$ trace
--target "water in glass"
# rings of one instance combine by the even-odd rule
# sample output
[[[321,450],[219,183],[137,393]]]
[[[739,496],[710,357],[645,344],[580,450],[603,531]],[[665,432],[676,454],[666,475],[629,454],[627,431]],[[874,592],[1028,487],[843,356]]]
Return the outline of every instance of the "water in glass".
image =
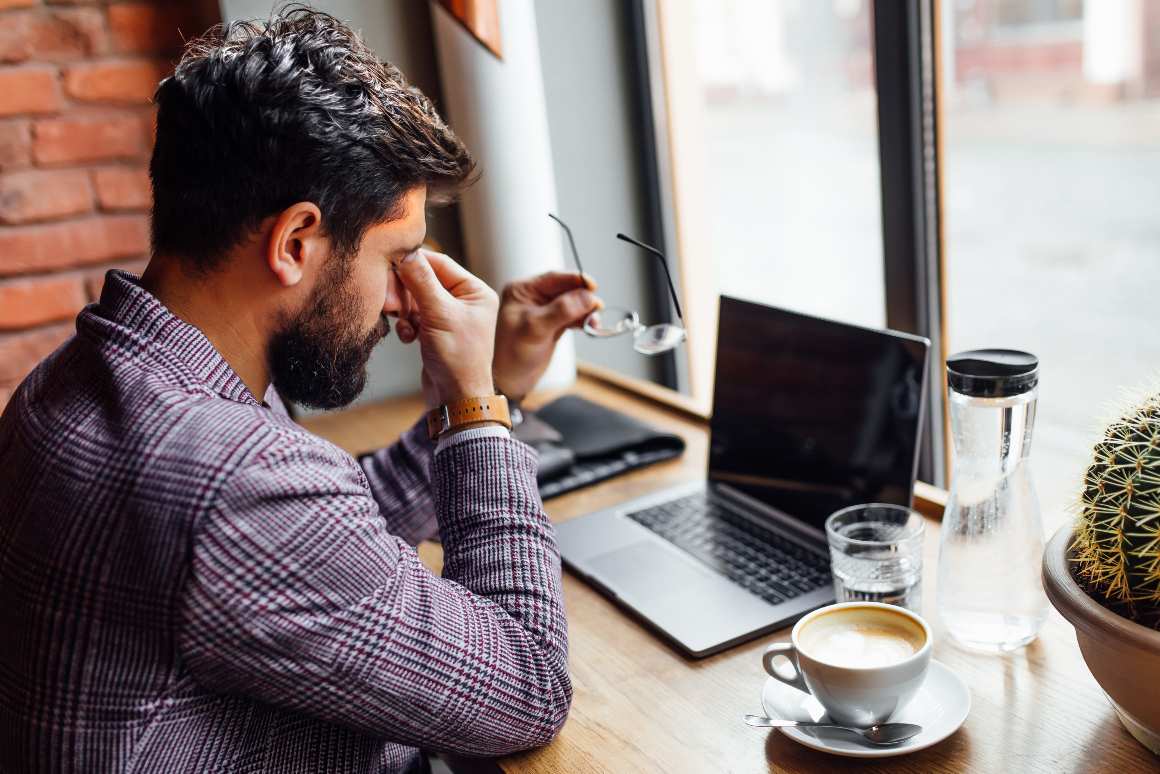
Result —
[[[921,591],[923,520],[920,515],[904,507],[884,504],[867,504],[844,509],[833,514],[827,521],[827,535],[830,547],[831,564],[837,601],[872,601],[898,605],[917,612],[921,612]]]

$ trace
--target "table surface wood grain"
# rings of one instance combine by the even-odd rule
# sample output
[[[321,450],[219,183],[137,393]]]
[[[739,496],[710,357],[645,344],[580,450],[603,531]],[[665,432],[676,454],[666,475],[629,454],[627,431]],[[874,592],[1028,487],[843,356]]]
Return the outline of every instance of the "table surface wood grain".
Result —
[[[934,657],[955,670],[971,688],[972,708],[963,728],[942,743],[914,754],[878,761],[861,761],[829,756],[800,746],[777,731],[751,729],[741,723],[742,714],[760,711],[760,693],[764,678],[759,654],[769,642],[788,639],[788,629],[702,660],[690,660],[677,653],[622,610],[569,572],[564,573],[564,591],[570,634],[570,659],[575,695],[570,718],[558,738],[548,746],[493,762],[505,772],[663,771],[668,772],[806,772],[855,770],[913,772],[1160,772],[1160,761],[1127,734],[1084,664],[1072,629],[1053,609],[1037,641],[1017,653],[1004,656],[978,654],[958,648],[944,636],[933,612],[939,523],[928,518],[925,549],[924,613],[936,630]],[[707,456],[706,424],[589,378],[580,378],[574,392],[682,436],[689,446],[682,457],[547,501],[546,509],[554,521],[560,522],[672,484],[704,475]],[[355,454],[385,445],[414,422],[423,409],[418,397],[392,400],[305,420],[305,426]],[[429,567],[440,567],[439,546],[424,543],[419,552]],[[534,395],[531,406],[555,396]]]

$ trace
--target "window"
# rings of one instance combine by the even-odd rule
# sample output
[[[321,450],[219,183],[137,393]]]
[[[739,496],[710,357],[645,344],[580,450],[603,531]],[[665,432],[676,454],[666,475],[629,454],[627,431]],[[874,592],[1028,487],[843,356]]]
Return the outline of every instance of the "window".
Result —
[[[952,351],[995,346],[1027,349],[1041,358],[1041,393],[1032,463],[1047,526],[1064,522],[1105,417],[1129,388],[1144,386],[1160,372],[1159,312],[1152,300],[1160,235],[1160,4],[1063,0],[933,0],[905,3],[696,1],[682,34],[680,4],[660,3],[676,234],[686,276],[710,255],[714,281],[684,281],[687,304],[720,291],[817,314],[873,325],[888,324],[932,338],[932,412],[923,458],[927,479],[942,483],[943,358]],[[689,352],[695,376],[697,341]],[[883,56],[870,56],[877,40]],[[712,337],[698,345],[711,352]]]
[[[722,293],[822,316],[881,328],[885,322],[876,107],[869,1],[797,2],[790,0],[695,0],[691,56],[695,60],[696,102],[701,111],[700,155],[705,169],[702,199],[716,287]]]
[[[1123,388],[1148,384],[1160,362],[1160,310],[1154,300],[1160,252],[1160,9],[1156,3],[975,0],[943,3],[941,52],[944,114],[944,211],[948,350],[1004,345],[1031,351],[1041,358],[1040,402],[1031,459],[1046,524],[1051,528],[1065,521],[1105,413],[1111,410]],[[1042,31],[1041,35],[1012,36],[1012,25]]]

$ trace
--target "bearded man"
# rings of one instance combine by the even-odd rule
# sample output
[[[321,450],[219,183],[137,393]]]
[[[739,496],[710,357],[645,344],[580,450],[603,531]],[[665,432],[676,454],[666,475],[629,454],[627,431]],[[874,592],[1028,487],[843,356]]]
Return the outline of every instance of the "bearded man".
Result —
[[[554,273],[508,287],[501,303],[494,292],[448,257],[424,250],[426,206],[452,197],[472,177],[473,161],[427,100],[338,20],[296,7],[262,25],[238,22],[194,42],[157,92],[157,137],[150,168],[154,193],[152,257],[142,278],[110,271],[99,301],[79,314],[76,335],[31,372],[0,418],[0,771],[363,771],[425,770],[424,750],[494,756],[546,743],[562,728],[571,700],[558,551],[536,487],[534,452],[510,438],[502,396],[520,398],[544,371],[558,337],[600,305],[583,276]],[[389,448],[357,460],[293,423],[279,398],[326,409],[348,404],[363,389],[370,350],[389,332],[392,320],[400,338],[421,346],[424,393],[434,413]],[[417,559],[414,544],[437,535],[444,547],[444,575],[434,576]]]

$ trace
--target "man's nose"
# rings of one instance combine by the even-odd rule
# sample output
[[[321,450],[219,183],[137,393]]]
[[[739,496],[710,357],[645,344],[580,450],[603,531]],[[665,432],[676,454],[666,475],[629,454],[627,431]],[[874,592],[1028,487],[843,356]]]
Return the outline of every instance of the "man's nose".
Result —
[[[390,316],[404,317],[409,314],[409,296],[393,268],[389,274],[386,292],[382,309],[383,314]]]

